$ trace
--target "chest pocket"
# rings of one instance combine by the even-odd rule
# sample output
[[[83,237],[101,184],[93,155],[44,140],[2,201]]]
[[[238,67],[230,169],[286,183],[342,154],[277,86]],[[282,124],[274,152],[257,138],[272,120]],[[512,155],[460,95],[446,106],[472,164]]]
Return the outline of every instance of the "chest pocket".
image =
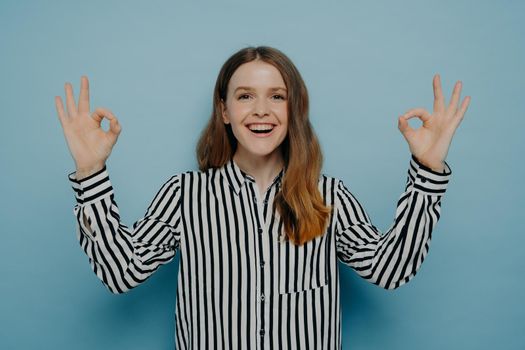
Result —
[[[299,246],[287,241],[279,242],[279,293],[284,294],[295,293],[309,290],[321,287],[327,285],[330,279],[330,270],[329,249],[330,243],[328,234],[326,234]]]

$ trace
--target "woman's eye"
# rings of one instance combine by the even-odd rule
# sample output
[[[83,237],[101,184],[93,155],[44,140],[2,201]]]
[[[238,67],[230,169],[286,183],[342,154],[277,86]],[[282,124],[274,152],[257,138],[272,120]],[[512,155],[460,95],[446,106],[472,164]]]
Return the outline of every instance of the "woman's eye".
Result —
[[[248,94],[242,94],[238,96],[239,101],[240,100],[245,99],[252,97]],[[272,98],[277,99],[284,100],[286,99],[285,96],[278,94],[277,95],[273,95]]]

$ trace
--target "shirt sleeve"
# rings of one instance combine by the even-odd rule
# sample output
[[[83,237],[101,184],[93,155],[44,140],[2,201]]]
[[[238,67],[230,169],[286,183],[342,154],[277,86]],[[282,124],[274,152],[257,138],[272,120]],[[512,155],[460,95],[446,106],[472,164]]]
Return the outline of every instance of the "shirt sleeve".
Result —
[[[336,221],[336,243],[338,259],[351,267],[363,278],[385,289],[395,289],[411,280],[416,274],[428,252],[432,231],[440,216],[441,200],[444,194],[452,172],[449,166],[445,161],[445,170],[441,173],[435,171],[422,164],[413,154],[409,166],[406,186],[397,203],[394,222],[384,235],[373,225],[367,213],[355,197],[340,179],[337,185],[335,203],[337,216]]]
[[[91,266],[95,274],[111,292],[116,294],[123,293],[135,287],[143,282],[157,270],[159,266],[171,262],[180,243],[180,208],[180,175],[174,175],[165,182],[149,205],[144,216],[137,220],[130,229],[120,221],[119,209],[115,201],[113,188],[105,165],[100,171],[80,180],[76,180],[76,172],[68,174],[69,181],[75,193],[76,204],[73,211],[77,221],[76,229],[79,242],[82,249],[88,257]]]

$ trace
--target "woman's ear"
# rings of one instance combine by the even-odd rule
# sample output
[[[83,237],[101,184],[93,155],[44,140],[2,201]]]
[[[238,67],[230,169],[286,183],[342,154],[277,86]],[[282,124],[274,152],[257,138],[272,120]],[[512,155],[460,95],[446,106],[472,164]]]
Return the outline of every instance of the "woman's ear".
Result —
[[[220,106],[221,108],[221,114],[223,121],[225,124],[229,124],[230,123],[228,115],[227,116],[225,101],[221,98]]]

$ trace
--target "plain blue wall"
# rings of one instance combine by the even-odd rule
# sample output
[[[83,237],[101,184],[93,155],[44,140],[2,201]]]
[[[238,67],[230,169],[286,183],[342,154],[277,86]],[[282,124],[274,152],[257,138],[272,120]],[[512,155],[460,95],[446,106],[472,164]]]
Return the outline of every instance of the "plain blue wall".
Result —
[[[523,161],[525,120],[524,109],[524,2],[515,1],[412,1],[408,2],[374,1],[285,3],[281,1],[222,1],[188,5],[172,1],[75,1],[1,1],[0,6],[0,72],[1,144],[0,343],[1,349],[173,349],[174,340],[174,308],[178,259],[158,271],[145,284],[124,295],[111,295],[94,275],[75,237],[74,196],[66,177],[74,168],[55,109],[54,95],[64,96],[63,82],[72,81],[77,97],[81,74],[90,77],[92,106],[110,107],[120,120],[124,130],[107,163],[124,223],[130,225],[141,216],[155,193],[171,174],[197,168],[193,147],[211,111],[211,94],[219,68],[230,54],[247,45],[271,45],[284,51],[297,64],[310,91],[312,120],[325,155],[324,172],[343,179],[369,212],[375,224],[384,231],[392,223],[396,202],[404,187],[409,160],[409,148],[397,128],[397,116],[412,107],[433,108],[432,76],[440,72],[447,100],[456,79],[464,82],[463,96],[472,95],[470,108],[456,133],[447,159],[454,173],[442,203],[442,217],[435,229],[429,254],[417,276],[410,283],[394,291],[383,290],[362,279],[342,263],[343,349],[524,349],[525,244],[523,219],[525,167]]]

